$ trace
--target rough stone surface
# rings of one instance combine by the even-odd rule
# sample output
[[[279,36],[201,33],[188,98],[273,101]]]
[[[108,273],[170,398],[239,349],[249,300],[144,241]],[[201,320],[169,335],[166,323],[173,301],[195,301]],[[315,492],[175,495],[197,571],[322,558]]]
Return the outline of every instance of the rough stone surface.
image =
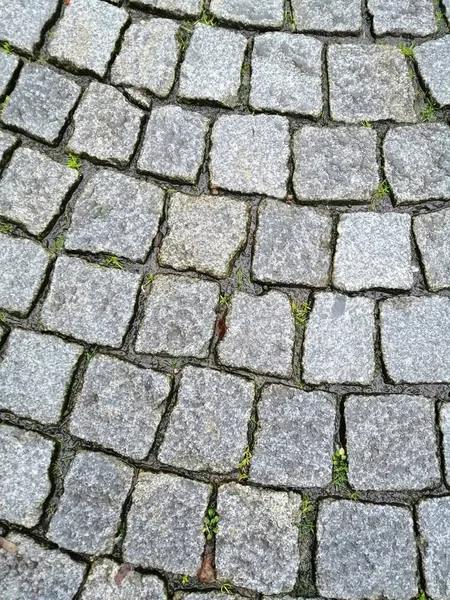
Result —
[[[297,519],[301,498],[298,494],[268,491],[232,483],[219,487],[217,511],[221,518],[216,539],[216,559],[217,579],[224,581],[229,581],[233,584],[268,594],[273,594],[292,591],[296,581],[299,559]]]
[[[19,142],[17,138],[10,134],[0,130],[0,169],[5,164],[13,150]]]
[[[121,167],[127,166],[131,159],[137,143],[143,115],[142,111],[131,105],[119,91],[112,87],[95,82],[91,82],[74,115],[75,129],[68,143],[68,151],[83,156],[90,158],[99,162]]]
[[[124,257],[141,262],[145,262],[157,232],[162,214],[164,194],[161,189],[147,182],[138,180],[109,170],[96,171],[85,187],[76,202],[65,244],[66,249],[79,250],[95,253],[102,252]]]
[[[174,600],[241,600],[242,596],[231,594],[223,594],[219,592],[199,593],[195,593],[182,594],[184,593],[179,593],[174,596]]]
[[[195,471],[203,470],[226,473],[237,469],[247,443],[247,431],[254,398],[254,383],[241,378],[213,370],[188,366],[184,369],[178,395],[177,403],[171,415],[169,424],[158,457],[161,462],[177,467]]]
[[[296,389],[278,385],[269,385],[263,389],[261,401],[258,406],[259,426],[256,435],[256,446],[254,450],[249,474],[251,480],[264,485],[271,485],[295,487],[324,487],[330,484],[332,479],[332,456],[334,452],[334,444],[336,417],[336,402],[331,395],[320,392],[305,393]]]
[[[398,127],[389,131],[385,137],[384,146],[385,166],[386,174],[396,200],[397,204],[415,203],[435,199],[450,199],[450,128],[443,123]]]
[[[225,336],[218,346],[218,357],[221,363],[230,367],[247,369],[251,371],[283,377],[290,377],[292,370],[293,347],[295,335],[294,323],[288,296],[277,291],[271,291],[261,296],[255,296],[238,291],[233,297],[226,321],[227,330]]]
[[[329,383],[350,383],[368,385],[372,382],[375,372],[374,345],[375,336],[374,301],[364,297],[349,297],[344,295],[326,292],[316,294],[312,311],[306,329],[303,360],[304,377],[305,381],[312,384]]]
[[[376,191],[379,183],[378,167],[376,157],[377,134],[374,130],[362,127],[321,128],[304,126],[294,135],[294,151],[295,169],[293,182],[298,201],[338,201],[369,202]]]
[[[77,70],[86,71],[104,78],[122,29],[128,18],[128,14],[124,9],[116,7],[102,0],[72,0],[66,7],[62,18],[56,26],[54,35],[51,39],[48,48],[49,55],[59,63],[67,67]]]
[[[410,289],[413,284],[413,276],[411,258],[411,217],[407,214],[393,213],[363,213],[359,212],[341,215],[338,226],[338,237],[334,260],[333,279],[333,285],[341,290],[354,291],[377,288],[388,289]]]
[[[0,0],[0,13],[2,16],[0,23],[0,39],[5,40],[18,49],[27,53],[32,53],[40,43],[43,30],[56,11],[59,5],[59,0],[37,0],[30,4],[26,3],[26,10],[24,10],[24,5],[23,0]]]
[[[426,281],[428,286],[431,291],[438,291],[446,288],[450,288],[450,208],[434,212],[422,214],[414,218],[413,223],[414,234],[417,242],[424,265]]]
[[[435,430],[435,406],[433,400],[420,396],[390,395],[388,396],[351,396],[345,403],[345,411],[347,450],[349,465],[349,483],[358,490],[420,490],[438,486],[440,482],[437,442]]]
[[[441,405],[440,412],[440,427],[442,434],[442,442],[444,458],[446,482],[450,485],[450,403],[445,403]]]
[[[331,258],[331,242],[332,220],[329,214],[305,207],[290,206],[275,200],[267,199],[260,206],[258,214],[258,224],[256,234],[252,265],[252,275],[256,280],[264,282],[303,285],[314,287],[326,287],[328,283]]]
[[[0,425],[0,451],[2,458],[0,465],[0,518],[27,527],[32,527],[37,524],[42,514],[43,504],[51,488],[48,473],[53,450],[52,442],[33,432],[29,432],[5,425]]]
[[[288,164],[290,152],[289,122],[285,117],[265,115],[225,115],[218,118],[212,132],[212,148],[210,158],[210,174],[212,186],[246,194],[254,193],[283,198],[286,194],[286,189],[289,172]]]
[[[450,597],[449,578],[449,557],[450,535],[450,497],[442,497],[425,500],[419,504],[418,515],[419,531],[423,544],[421,545],[427,594],[435,600],[446,600]]]
[[[241,81],[241,69],[248,40],[242,34],[230,30],[213,27],[199,23],[195,28],[181,68],[179,89],[178,93],[181,98],[194,100],[205,100],[233,108],[238,103],[238,93]]]
[[[415,48],[414,55],[417,61],[421,75],[435,100],[441,105],[450,105],[450,34],[445,37],[427,42]]]
[[[227,197],[203,196],[193,196],[177,194],[170,199],[168,218],[168,233],[165,237],[158,258],[160,264],[180,270],[187,270],[191,269],[208,274],[214,277],[221,278],[229,276],[233,260],[246,243],[250,212],[250,206],[242,201]]]
[[[279,28],[283,27],[284,13],[284,7],[283,0],[260,0],[256,2],[253,0],[211,0],[210,7],[210,12],[220,20],[250,27]]]
[[[41,235],[60,211],[63,203],[77,181],[79,176],[76,170],[67,167],[50,159],[42,153],[26,148],[19,148],[15,152],[0,181],[0,215],[21,225],[34,235]]]
[[[83,387],[76,400],[75,407],[70,418],[70,431],[76,436],[94,442],[137,460],[145,459],[153,442],[159,422],[165,407],[165,401],[170,391],[170,381],[167,376],[152,370],[139,368],[129,363],[99,354],[91,359],[84,378]]]
[[[3,97],[7,92],[10,86],[10,82],[17,71],[20,64],[19,58],[13,54],[9,54],[5,52],[0,52],[0,97]]]
[[[211,122],[208,118],[196,112],[185,110],[177,106],[162,106],[152,111],[147,127],[144,142],[137,166],[139,171],[152,174],[167,179],[187,183],[196,184],[205,153],[206,137]]]
[[[89,343],[115,347],[120,347],[132,316],[140,281],[139,275],[112,268],[107,269],[76,258],[59,257],[54,269],[49,293],[45,301],[40,317],[44,327]]]
[[[215,311],[218,303],[220,290],[218,284],[197,279],[167,275],[157,275],[154,280],[138,335],[135,348],[137,352],[153,354],[167,354],[173,356],[192,356],[200,358],[204,358],[208,356],[211,339],[213,335],[216,315]]]
[[[381,303],[380,315],[381,325],[381,342],[384,363],[389,377],[396,383],[406,382],[415,383],[428,383],[450,382],[450,299],[445,297],[433,296],[429,297],[400,297],[389,299]]]
[[[251,107],[255,109],[320,117],[322,109],[322,90],[321,75],[322,69],[321,60],[323,43],[311,37],[281,33],[268,33],[256,37],[253,48],[250,102]]]
[[[399,600],[408,600],[418,594],[417,568],[416,564],[417,556],[412,517],[408,509],[396,506],[364,504],[350,501],[325,501],[319,511],[317,527],[318,546],[316,558],[317,572],[317,587],[320,595],[326,597],[355,599],[384,597]]]
[[[55,514],[52,519],[48,533],[48,538],[62,547],[77,552],[89,554],[111,553],[120,519],[122,506],[130,489],[133,471],[131,467],[110,456],[94,452],[80,451],[76,456],[64,481],[64,491]]]
[[[417,36],[426,36],[435,33],[436,27],[434,12],[434,4],[433,0],[368,0],[368,9],[373,18],[373,28],[376,35],[395,34],[399,35],[406,34]]]
[[[9,337],[3,359],[0,363],[0,408],[9,410],[19,416],[33,419],[45,423],[55,423],[59,420],[75,368],[82,354],[82,347],[66,342],[54,336],[40,334],[15,328],[11,333]]]
[[[314,0],[291,0],[294,16],[296,31],[314,31],[328,33],[356,33],[360,31],[362,25],[361,4],[359,0]]]
[[[80,86],[73,81],[44,65],[35,63],[27,63],[21,71],[19,80],[10,96],[5,108],[1,111],[1,119],[5,124],[41,141],[53,145],[57,143],[63,129],[79,97],[81,90]]]
[[[128,515],[126,535],[123,550],[125,560],[144,567],[192,576],[196,575],[201,563],[201,557],[204,548],[203,521],[211,491],[210,485],[189,480],[173,475],[160,473],[156,474],[141,472],[133,494],[131,508]]]
[[[446,12],[447,17],[447,21],[448,19],[450,22],[450,0],[443,0],[444,8]]]
[[[330,92],[330,109],[333,120],[351,122],[388,120],[404,122],[415,122],[417,118],[414,109],[415,92],[412,80],[409,75],[409,67],[405,57],[398,48],[388,45],[333,44],[328,49],[328,68]]]
[[[200,16],[203,4],[202,0],[132,0],[132,3],[142,8],[152,8],[178,16],[184,16],[195,17]]]

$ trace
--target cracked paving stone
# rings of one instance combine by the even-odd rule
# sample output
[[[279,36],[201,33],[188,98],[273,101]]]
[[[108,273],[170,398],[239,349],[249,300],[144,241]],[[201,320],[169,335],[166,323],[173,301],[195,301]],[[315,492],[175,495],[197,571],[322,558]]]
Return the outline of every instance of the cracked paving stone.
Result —
[[[350,201],[364,203],[369,202],[375,193],[379,184],[378,166],[376,156],[377,133],[373,130],[363,127],[351,127],[323,128],[304,126],[294,136],[294,154],[295,168],[293,182],[296,195],[299,201],[332,202]]]
[[[388,34],[401,35],[426,36],[435,33],[436,29],[436,25],[434,13],[434,6],[436,3],[431,0],[368,0],[368,11],[372,16],[374,33],[378,36]]]
[[[65,8],[63,16],[56,26],[48,47],[49,56],[63,66],[77,70],[86,71],[104,77],[123,28],[128,19],[128,13],[124,9],[114,6],[102,0],[72,0]]]
[[[67,555],[56,549],[49,549],[18,533],[10,533],[6,539],[18,547],[16,554],[0,549],[0,568],[2,588],[2,600],[71,600],[76,594],[82,582],[87,566],[80,562],[75,561]]]
[[[381,302],[380,314],[381,332],[381,344],[384,362],[389,378],[396,383],[450,383],[450,299],[446,297],[435,296],[425,297],[411,297],[406,296],[389,299]]]
[[[323,105],[321,75],[322,69],[321,59],[323,43],[309,36],[294,35],[287,33],[266,33],[255,38],[252,57],[250,104],[253,109],[313,116],[320,117]]]
[[[0,366],[0,408],[8,410],[19,416],[33,419],[42,423],[57,423],[61,416],[61,412],[77,365],[83,350],[80,346],[66,342],[57,337],[32,332],[19,329],[15,329],[10,334]]]
[[[14,76],[17,72],[20,65],[20,58],[13,54],[9,54],[0,51],[0,97],[4,96],[8,90],[11,82]]]
[[[211,491],[211,486],[170,474],[141,472],[132,496],[132,503],[127,519],[126,534],[123,549],[124,560],[147,568],[164,570],[173,573],[195,576],[201,564],[201,559],[204,548],[205,538],[202,531],[203,521]]]
[[[0,518],[27,527],[35,527],[42,515],[43,505],[51,489],[48,471],[50,466],[54,445],[51,441],[33,432],[28,432],[18,428],[6,425],[0,425],[0,454],[2,458],[0,465]],[[3,594],[3,576],[2,578],[2,596]]]
[[[153,282],[146,306],[143,320],[140,326],[135,346],[136,352],[147,354],[165,354],[173,356],[191,356],[199,358],[206,358],[209,353],[210,344],[214,331],[216,316],[216,310],[219,300],[220,288],[217,283],[192,278],[169,275],[156,275]]]
[[[169,14],[172,14],[178,17],[199,17],[201,13],[203,4],[203,0],[132,0],[132,4],[140,8],[153,8]]]
[[[78,84],[50,68],[41,64],[28,63],[22,68],[18,82],[10,96],[5,108],[1,111],[1,119],[3,123],[45,143],[52,145],[56,144],[67,121],[80,95],[82,89]]]
[[[294,322],[288,297],[284,294],[277,291],[270,291],[262,296],[255,296],[242,292],[238,292],[233,296],[226,320],[227,330],[223,339],[218,346],[218,358],[222,364],[230,367],[247,369],[254,372],[289,378],[292,372],[293,349],[295,334]]]
[[[40,318],[43,327],[84,341],[91,344],[97,344],[116,348],[120,347],[132,317],[141,277],[137,274],[126,272],[112,268],[105,268],[77,258],[59,257],[54,268],[49,293],[44,303]]]
[[[328,50],[328,68],[330,92],[330,108],[332,120],[351,122],[389,120],[403,122],[416,122],[417,118],[414,108],[415,94],[413,82],[409,75],[409,66],[404,55],[397,47],[386,45],[332,44]]]
[[[329,33],[357,33],[361,30],[362,24],[361,4],[360,0],[291,0],[296,31],[313,31]]]
[[[303,365],[305,381],[311,384],[330,383],[345,383],[369,385],[375,376],[375,360],[374,349],[375,335],[374,300],[362,297],[353,297],[327,292],[315,294],[314,304],[307,324],[304,345]]]
[[[45,154],[26,148],[19,148],[15,152],[0,181],[0,215],[19,224],[32,234],[38,236],[42,235],[61,209],[62,205],[75,185],[79,178],[78,172],[48,158]]]
[[[413,220],[413,227],[416,240],[424,266],[425,276],[429,289],[434,292],[444,289],[450,288],[450,207],[439,211],[418,215]]]
[[[212,130],[212,148],[210,158],[210,174],[212,187],[248,194],[256,193],[282,199],[286,195],[289,176],[290,139],[288,119],[282,116],[262,115],[234,115],[219,116]]]
[[[259,0],[256,2],[253,0],[211,0],[209,9],[212,14],[220,20],[248,27],[275,28],[282,28],[284,19],[284,4],[283,0]]]
[[[334,260],[333,277],[333,284],[336,288],[347,291],[355,291],[378,288],[387,289],[410,289],[413,284],[413,279],[411,249],[411,215],[390,212],[383,214],[358,212],[345,214],[340,217],[338,228],[338,236]]]
[[[298,529],[296,524],[301,498],[300,494],[264,490],[234,483],[219,486],[217,509],[220,519],[216,541],[216,559],[217,579],[267,594],[273,594],[291,592],[295,586],[299,562]]]
[[[111,166],[126,167],[129,163],[137,145],[142,120],[144,113],[129,103],[119,91],[111,86],[92,81],[84,95],[73,117],[75,128],[67,146],[68,151]]]
[[[76,399],[75,406],[70,418],[69,428],[73,435],[94,442],[137,460],[144,460],[151,448],[170,390],[170,380],[167,376],[150,369],[143,369],[126,362],[102,355],[93,357],[89,363],[84,379],[82,390]]]
[[[253,404],[255,389],[253,382],[231,375],[214,370],[187,366],[183,372],[176,405],[171,415],[167,431],[158,456],[161,462],[180,468],[196,471],[207,471],[227,473],[238,469],[238,464],[248,443],[247,432]]]
[[[320,506],[317,524],[317,533],[318,545],[316,559],[316,578],[319,595],[326,597],[356,599],[385,597],[400,600],[408,600],[418,594],[416,542],[411,514],[408,509],[395,506],[366,504],[350,501],[326,501]]]
[[[418,65],[420,73],[436,102],[441,105],[450,105],[450,34],[445,37],[427,42],[419,46],[414,49],[414,55]]]
[[[449,576],[449,559],[450,535],[450,497],[445,497],[427,499],[421,502],[418,507],[418,519],[426,592],[434,600],[446,600],[450,599]]]
[[[435,405],[433,400],[420,396],[395,395],[385,396],[350,396],[345,402],[345,411],[347,450],[349,465],[349,484],[359,490],[400,491],[398,490],[422,490],[440,485],[440,475],[437,442],[435,430]]]
[[[58,0],[35,0],[31,3],[24,3],[24,0],[0,0],[0,13],[2,17],[0,21],[0,39],[8,42],[14,47],[26,53],[31,53],[37,48],[40,43],[43,31],[57,10],[60,3]]]
[[[334,451],[334,444],[336,420],[336,402],[333,396],[319,391],[306,393],[293,388],[277,385],[268,385],[263,389],[261,401],[258,406],[258,416],[259,420],[256,436],[256,446],[254,450],[249,473],[250,480],[265,485],[297,487],[325,487],[332,482],[332,458]]]
[[[95,173],[84,188],[76,202],[69,230],[65,242],[65,249],[78,250],[96,253],[108,253],[141,262],[146,260],[157,232],[163,209],[164,193],[161,189],[145,181],[138,180],[110,170],[100,170]]]
[[[171,180],[194,184],[197,182],[204,157],[206,144],[206,137],[210,124],[210,120],[202,114],[183,109],[177,106],[162,106],[152,111],[147,127],[141,153],[138,160],[137,167],[139,172],[152,174]]]
[[[241,70],[247,45],[247,40],[243,34],[230,30],[212,27],[198,23],[195,28],[187,50],[184,61],[181,67],[178,96],[190,100],[204,100],[217,103],[229,107],[235,107],[238,102],[238,94],[241,82]]]
[[[258,220],[252,265],[252,277],[261,282],[301,285],[316,287],[326,287],[328,283],[331,258],[331,244],[332,222],[331,216],[327,213],[304,207],[290,206],[275,200],[268,199],[263,201],[259,208]]]
[[[384,141],[385,171],[397,204],[417,203],[422,201],[450,199],[450,128],[443,123],[399,127],[389,130]]]
[[[18,138],[10,134],[0,130],[0,169],[4,165],[14,149],[18,145],[19,141]]]
[[[442,442],[444,458],[445,468],[445,472],[447,485],[450,485],[450,403],[445,403],[441,405],[440,412],[440,426],[442,433]]]
[[[47,537],[62,547],[76,552],[96,555],[112,552],[121,516],[121,511],[131,486],[133,471],[131,467],[113,457],[101,453],[82,450],[76,456],[64,481],[64,491],[55,514],[51,521]]]
[[[250,216],[250,204],[230,197],[216,196],[193,196],[181,194],[176,194],[170,198],[168,216],[168,233],[165,237],[158,258],[159,264],[183,271],[191,269],[219,278],[229,277],[233,261],[246,242]]]

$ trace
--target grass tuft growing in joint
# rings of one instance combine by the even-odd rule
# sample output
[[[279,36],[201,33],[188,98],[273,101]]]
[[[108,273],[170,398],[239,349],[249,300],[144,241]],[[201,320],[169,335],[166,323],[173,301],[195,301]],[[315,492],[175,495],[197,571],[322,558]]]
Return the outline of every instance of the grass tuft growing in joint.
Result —
[[[220,518],[216,512],[214,508],[209,508],[203,522],[204,522],[203,531],[205,534],[207,540],[210,541],[212,540],[214,536],[218,531],[218,525]]]
[[[298,527],[302,536],[306,536],[314,532],[315,528],[313,518],[314,512],[314,508],[307,495],[304,493],[301,504],[298,511],[299,522],[295,524],[298,526]]]
[[[248,473],[252,456],[249,445],[247,446],[243,453],[243,457],[238,465],[240,472],[239,481],[244,481],[248,479]]]
[[[389,184],[386,180],[382,180],[384,181],[380,182],[377,189],[373,195],[371,202],[371,209],[374,210],[380,200],[390,193],[390,188]]]
[[[111,266],[118,269],[122,270],[124,269],[118,258],[118,257],[111,255],[112,256],[108,256],[105,260],[105,266]]]
[[[69,153],[68,155],[67,166],[80,172],[82,165],[80,160],[78,156],[74,154]]]
[[[297,304],[293,299],[291,302],[291,308],[295,323],[296,328],[300,328],[304,326],[308,320],[311,309],[307,302],[302,302],[301,304]]]
[[[414,50],[415,46],[413,43],[409,45],[405,43],[401,42],[400,42],[398,46],[398,48],[404,55],[405,56],[409,58],[414,58]]]
[[[435,121],[436,119],[436,109],[438,108],[434,101],[428,98],[426,102],[426,106],[421,109],[421,114],[422,118],[426,121]]]
[[[11,50],[11,46],[9,42],[5,41],[2,46],[3,51],[7,54],[11,54],[12,48]]]

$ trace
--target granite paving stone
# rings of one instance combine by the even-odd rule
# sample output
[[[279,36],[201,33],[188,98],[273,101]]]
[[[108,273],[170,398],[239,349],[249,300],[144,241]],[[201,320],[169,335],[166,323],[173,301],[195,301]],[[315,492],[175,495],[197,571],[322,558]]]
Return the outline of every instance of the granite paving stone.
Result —
[[[133,103],[142,108],[146,110],[150,110],[152,106],[152,97],[149,92],[135,88],[131,87],[124,87],[123,90],[125,97]]]
[[[250,206],[243,201],[229,197],[219,196],[193,196],[181,194],[176,194],[170,198],[168,217],[168,232],[164,238],[158,258],[160,264],[180,270],[187,270],[192,269],[219,278],[223,278],[229,276],[233,261],[246,242],[250,216]]]
[[[52,518],[48,533],[48,538],[62,547],[76,552],[95,555],[112,552],[121,516],[121,510],[130,489],[133,472],[131,467],[113,457],[97,452],[92,452],[81,450],[76,456],[64,481],[64,491],[55,514]]]
[[[18,145],[19,141],[15,136],[0,130],[0,169],[6,163],[10,155],[16,146]]]
[[[45,28],[57,11],[59,4],[59,0],[38,0],[26,4],[26,11],[23,0],[0,0],[0,13],[2,17],[0,24],[0,39],[6,41],[16,48],[28,54],[34,52],[40,43]]]
[[[0,97],[2,97],[6,94],[10,87],[10,84],[14,76],[17,72],[20,64],[19,58],[15,55],[0,51]]]
[[[243,453],[248,443],[247,431],[254,399],[255,388],[252,382],[236,376],[209,369],[188,366],[183,371],[177,399],[177,403],[171,415],[169,424],[158,457],[161,462],[180,468],[196,471],[207,471],[227,473],[237,469]]]
[[[296,31],[314,31],[333,34],[351,33],[357,33],[361,30],[362,24],[361,4],[359,0],[291,0]]]
[[[216,188],[220,188],[245,194],[261,194],[281,198],[286,195],[289,172],[288,164],[290,153],[289,121],[284,117],[267,115],[235,115],[220,116],[212,129],[212,148],[210,156],[210,171],[211,185]]]
[[[243,597],[236,595],[232,594],[228,594],[217,592],[197,593],[195,592],[186,594],[181,592],[177,592],[174,597],[174,600],[239,600]]]
[[[141,472],[132,496],[131,508],[128,514],[126,534],[123,550],[124,559],[128,562],[148,568],[159,569],[173,573],[195,576],[201,564],[201,558],[204,547],[205,538],[202,532],[203,522],[212,488],[207,484],[182,478],[172,474]]]
[[[70,225],[65,242],[65,249],[78,250],[96,253],[108,253],[144,263],[149,253],[158,229],[163,209],[164,194],[161,189],[145,181],[138,180],[110,170],[100,170],[93,174],[76,202]]]
[[[415,48],[414,53],[419,69],[421,75],[436,102],[442,105],[450,105],[450,34],[438,39],[427,42]]]
[[[428,213],[420,214],[413,219],[413,225],[414,233],[424,266],[426,281],[430,290],[434,292],[450,287],[450,208]]]
[[[447,484],[450,484],[450,403],[445,403],[441,405],[439,415],[439,424],[442,435],[442,443],[445,467],[445,475]]]
[[[450,0],[443,0],[443,3],[445,11],[447,16],[447,20],[450,21]]]
[[[141,8],[157,9],[157,10],[180,17],[198,17],[201,13],[203,4],[202,0],[132,0],[132,4]]]
[[[252,0],[211,0],[209,8],[212,14],[220,20],[233,24],[242,25],[250,28],[255,27],[259,27],[267,29],[272,28],[282,28],[284,19],[284,5],[283,0],[259,0],[257,3]]]
[[[426,593],[435,600],[446,600],[450,597],[449,578],[450,517],[450,497],[445,497],[428,499],[421,502],[418,508],[418,519],[419,531],[422,542],[421,547],[424,570]]]
[[[436,26],[434,12],[435,3],[431,0],[368,0],[368,9],[373,19],[373,29],[376,36],[388,34],[399,35],[427,36],[436,32]]]

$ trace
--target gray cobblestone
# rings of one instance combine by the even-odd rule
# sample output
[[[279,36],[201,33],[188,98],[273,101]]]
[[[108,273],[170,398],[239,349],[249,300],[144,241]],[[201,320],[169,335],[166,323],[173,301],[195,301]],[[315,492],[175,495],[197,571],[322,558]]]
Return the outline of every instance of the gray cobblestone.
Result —
[[[417,36],[425,36],[433,34],[436,30],[436,26],[434,14],[434,4],[433,0],[415,0],[412,2],[409,0],[368,0],[368,9],[373,18],[373,28],[376,35],[395,34],[407,34]]]
[[[22,0],[0,0],[0,13],[2,17],[0,24],[0,39],[5,40],[13,46],[26,53],[32,53],[40,43],[43,30],[56,11],[59,4],[58,0],[37,0],[31,4],[27,3],[26,10],[24,10],[24,5]]]
[[[20,141],[14,136],[10,134],[0,130],[0,170],[6,162],[13,150]]]
[[[136,5],[142,8],[154,8],[176,16],[187,17],[199,17],[202,9],[202,0],[132,0],[133,5]]]
[[[424,500],[419,504],[418,513],[419,530],[422,542],[421,546],[422,551],[426,589],[427,594],[435,600],[449,600],[449,559],[448,550],[450,543],[450,497],[444,497]]]
[[[249,27],[280,28],[283,26],[284,14],[284,7],[283,0],[261,0],[256,3],[252,0],[211,0],[210,6],[210,10],[217,18],[231,23],[235,23]]]
[[[447,17],[447,20],[450,21],[450,0],[443,0],[444,9],[445,9]]]
[[[13,54],[8,54],[5,52],[0,51],[0,97],[4,96],[9,89],[10,83],[15,74],[18,70],[20,63],[19,58]]]
[[[359,0],[338,0],[328,3],[324,6],[323,0],[291,0],[294,15],[296,31],[313,31],[329,33],[356,33],[360,31],[362,25],[361,4]]]
[[[450,287],[450,208],[426,214],[419,215],[413,219],[414,234],[418,245],[424,266],[427,285],[431,291],[437,291]]]
[[[445,474],[447,485],[450,485],[450,403],[445,403],[441,405],[440,412],[440,417],[439,422],[440,428],[442,435],[442,443],[445,467]]]
[[[450,34],[445,37],[427,42],[421,45],[414,50],[414,55],[417,61],[421,75],[435,100],[441,105],[450,105]]]

